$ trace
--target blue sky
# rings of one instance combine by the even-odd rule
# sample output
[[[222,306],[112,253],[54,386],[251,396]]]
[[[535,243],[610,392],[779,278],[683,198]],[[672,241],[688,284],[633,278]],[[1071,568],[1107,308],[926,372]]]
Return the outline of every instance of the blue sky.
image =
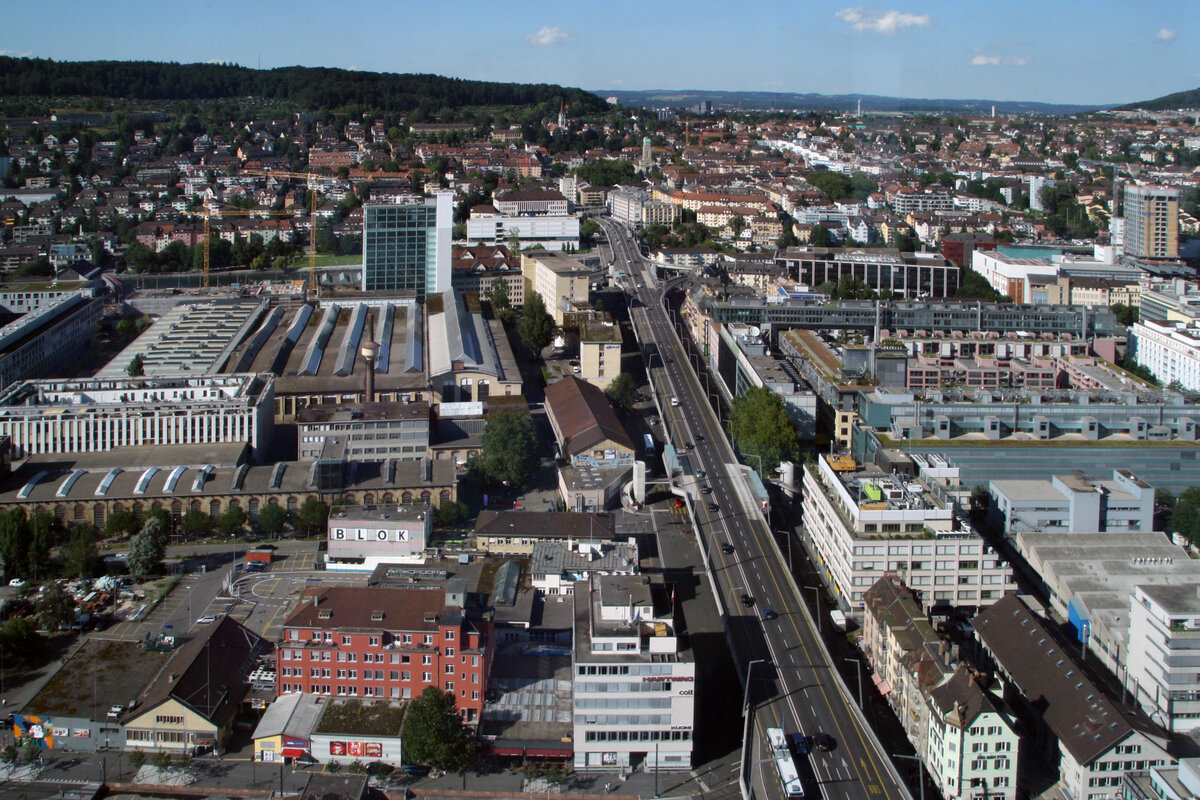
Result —
[[[743,0],[535,2],[303,0],[167,0],[3,0],[0,53],[70,60],[106,59],[234,62],[264,68],[297,64],[395,72],[426,72],[471,79],[557,83],[599,91],[618,89],[704,89],[876,94],[913,97],[972,98],[1094,104],[1135,101],[1200,86],[1200,11],[1195,0],[917,0],[902,4],[854,5],[851,0]]]

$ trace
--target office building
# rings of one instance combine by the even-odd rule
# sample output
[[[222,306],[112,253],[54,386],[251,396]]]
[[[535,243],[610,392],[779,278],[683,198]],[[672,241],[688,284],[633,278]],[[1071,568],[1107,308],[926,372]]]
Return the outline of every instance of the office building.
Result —
[[[776,254],[776,264],[783,268],[790,279],[814,288],[827,283],[837,284],[843,278],[857,279],[876,292],[888,292],[896,298],[951,298],[958,289],[961,269],[937,253],[903,253],[893,248],[789,248]]]
[[[589,300],[590,280],[593,271],[573,256],[563,253],[533,251],[522,254],[522,272],[526,282],[525,291],[526,299],[534,292],[540,295],[547,311],[554,319],[556,325],[562,326],[567,315],[572,313],[576,305],[585,303]]]
[[[1195,655],[1200,649],[1200,582],[1194,580],[1188,582],[1136,586],[1129,600],[1128,676],[1126,682],[1145,711],[1155,720],[1172,732],[1187,733],[1200,725],[1200,680],[1195,665]],[[1190,561],[1180,552],[1181,560]]]
[[[428,295],[449,291],[451,287],[451,247],[453,223],[453,193],[441,192],[434,198],[427,199],[422,203],[368,203],[364,208],[363,263],[363,290],[370,292],[412,292],[421,301]]]
[[[1142,321],[1134,324],[1129,339],[1129,356],[1140,365],[1148,368],[1163,385],[1170,385],[1176,383],[1186,392],[1200,392],[1200,322],[1185,323],[1181,322],[1165,323]]]
[[[132,446],[238,443],[249,444],[258,458],[270,444],[274,429],[273,402],[274,378],[265,374],[233,374],[209,377],[94,379],[24,381],[9,386],[0,396],[0,435],[11,438],[14,455],[85,453]]]
[[[1153,530],[1154,488],[1128,470],[1118,469],[1112,471],[1112,480],[1095,480],[1076,474],[1056,474],[1049,480],[995,480],[988,483],[991,500],[989,512],[993,525],[1006,536],[1025,531],[1054,532],[1132,532]]]
[[[606,389],[621,373],[621,358],[622,338],[620,326],[612,322],[594,320],[580,323],[580,378],[602,389]]]
[[[944,463],[924,463],[917,478],[888,473],[873,464],[860,465],[848,456],[822,455],[815,466],[804,466],[804,515],[807,531],[806,544],[839,606],[846,611],[861,610],[865,592],[886,572],[898,572],[909,586],[920,592],[924,606],[979,608],[991,604],[1016,586],[1012,570],[957,511],[958,471]]]
[[[674,619],[673,594],[667,587],[642,576],[592,575],[588,581],[577,582],[573,593],[574,615],[572,666],[574,679],[573,716],[574,770],[628,772],[639,762],[645,770],[690,770],[695,720],[696,662]]]
[[[418,697],[427,686],[435,686],[454,696],[457,711],[467,723],[476,723],[482,710],[493,653],[491,622],[465,610],[466,581],[449,581],[444,589],[420,588],[340,587],[305,590],[292,614],[285,620],[277,650],[277,681],[279,694],[298,692],[341,697],[407,699]]]
[[[1180,189],[1170,187],[1129,185],[1124,188],[1124,245],[1126,255],[1137,258],[1158,259],[1179,259],[1179,209]]]

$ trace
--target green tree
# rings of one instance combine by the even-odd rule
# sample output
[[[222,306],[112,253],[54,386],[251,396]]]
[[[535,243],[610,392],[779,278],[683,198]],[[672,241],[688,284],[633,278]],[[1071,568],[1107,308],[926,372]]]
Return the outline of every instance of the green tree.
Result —
[[[518,488],[526,486],[533,474],[537,461],[537,441],[530,416],[526,413],[514,410],[500,410],[489,415],[481,440],[481,453],[470,464],[489,482]]]
[[[160,769],[166,769],[170,767],[172,763],[172,755],[169,751],[161,750],[152,755],[152,762],[154,766]]]
[[[493,308],[498,314],[503,311],[511,308],[511,302],[506,280],[502,278],[496,278],[491,283],[485,297],[491,304]]]
[[[42,641],[32,621],[27,616],[14,616],[0,626],[0,648],[3,652],[5,660],[9,663],[23,659],[40,649]]]
[[[329,508],[327,504],[313,497],[308,497],[297,511],[296,518],[298,523],[305,535],[313,535],[324,530],[329,514]]]
[[[730,221],[730,226],[733,232],[733,238],[739,238],[746,225],[745,218],[741,215],[734,215]]]
[[[112,513],[105,522],[104,532],[106,537],[113,538],[126,538],[140,531],[140,526],[136,518],[131,511],[121,510]]]
[[[97,532],[93,525],[85,523],[75,525],[71,530],[64,554],[64,570],[66,575],[70,577],[90,578],[101,572],[102,564],[97,547]]]
[[[75,604],[59,582],[51,582],[46,585],[41,599],[37,605],[37,617],[43,629],[52,632],[69,626],[74,621]]]
[[[134,536],[130,542],[129,553],[127,559],[129,572],[133,575],[151,575],[158,574],[165,549],[159,544],[153,531],[143,530]]]
[[[542,349],[546,347],[552,340],[555,325],[553,317],[548,313],[540,294],[532,291],[526,299],[522,312],[522,316],[518,328],[518,332],[525,345],[539,358]]]
[[[145,533],[151,538],[156,547],[160,548],[165,554],[165,549],[169,541],[168,525],[161,516],[156,515],[144,518],[140,533]]]
[[[1127,327],[1131,326],[1139,320],[1139,308],[1122,303],[1115,303],[1110,307],[1119,323]]]
[[[24,577],[30,574],[29,554],[32,543],[32,530],[23,508],[17,507],[9,510],[0,517],[0,555],[3,559],[6,578]]]
[[[626,410],[631,409],[636,401],[636,392],[633,380],[628,373],[622,372],[616,377],[605,391],[608,398],[616,407]]]
[[[128,375],[131,377],[140,377],[144,375],[144,360],[141,354],[139,353],[132,358],[128,366]]]
[[[454,696],[433,686],[427,686],[419,697],[413,700],[404,721],[403,732],[407,760],[413,763],[452,772],[464,767],[469,763],[473,749],[470,735],[460,716],[456,711]]]
[[[146,761],[146,755],[142,750],[134,749],[129,755],[129,762],[132,769],[135,773],[143,767]]]
[[[799,442],[796,429],[781,398],[776,394],[763,387],[754,387],[734,398],[729,415],[729,428],[734,444],[750,466],[760,469],[761,473],[769,475],[776,469],[781,461],[795,459],[799,451]]]
[[[261,531],[268,536],[278,537],[286,525],[288,513],[283,507],[277,504],[269,504],[260,510],[258,524]]]
[[[221,515],[217,523],[219,532],[226,537],[233,537],[242,531],[248,519],[246,512],[238,505],[231,505]]]
[[[1180,493],[1175,501],[1174,507],[1168,518],[1169,527],[1176,533],[1183,535],[1193,544],[1200,544],[1200,486],[1191,486]]]
[[[440,523],[444,526],[451,526],[456,525],[469,517],[469,508],[462,502],[446,500],[441,503],[437,510],[437,516]]]
[[[216,524],[211,515],[198,509],[189,509],[184,515],[181,522],[182,528],[187,538],[203,538],[209,535]]]
[[[808,245],[812,247],[828,247],[833,244],[833,240],[828,228],[822,225],[818,224],[811,229],[808,240]]]

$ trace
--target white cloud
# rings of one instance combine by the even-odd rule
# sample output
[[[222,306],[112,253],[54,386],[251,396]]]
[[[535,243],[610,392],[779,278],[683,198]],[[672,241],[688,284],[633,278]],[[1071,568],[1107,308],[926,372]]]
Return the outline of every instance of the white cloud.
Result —
[[[0,49],[0,56],[6,56],[16,58],[25,58],[33,56],[32,51],[19,51],[7,49]]]
[[[931,23],[931,16],[927,14],[915,14],[903,12],[894,9],[882,10],[860,7],[842,9],[835,14],[838,19],[850,25],[855,32],[866,32],[889,36],[893,35],[902,30],[917,27],[929,27]]]
[[[1159,29],[1156,33],[1154,37],[1158,42],[1170,42],[1176,39],[1177,33],[1173,30],[1164,27]]]
[[[551,46],[571,42],[575,40],[574,34],[557,26],[543,26],[539,31],[526,37],[528,43],[535,46]]]
[[[1030,63],[1030,58],[1022,56],[998,56],[979,53],[971,59],[971,65],[976,66],[1024,66]]]

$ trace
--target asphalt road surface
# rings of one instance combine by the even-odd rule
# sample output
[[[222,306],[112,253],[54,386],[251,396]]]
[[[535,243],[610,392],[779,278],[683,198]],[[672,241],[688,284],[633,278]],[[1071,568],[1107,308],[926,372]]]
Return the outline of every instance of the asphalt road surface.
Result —
[[[690,492],[703,552],[696,555],[708,561],[725,614],[726,634],[749,696],[751,743],[742,761],[755,797],[782,797],[781,785],[760,741],[767,727],[782,727],[785,732],[826,733],[834,739],[835,747],[797,760],[813,791],[809,796],[855,800],[909,800],[910,795],[834,669],[772,540],[772,536],[744,485],[737,462],[699,378],[690,365],[663,302],[664,290],[624,226],[602,218],[618,269],[626,272],[631,314],[647,359],[671,442],[686,459],[681,485]],[[769,608],[774,619],[763,618]]]

